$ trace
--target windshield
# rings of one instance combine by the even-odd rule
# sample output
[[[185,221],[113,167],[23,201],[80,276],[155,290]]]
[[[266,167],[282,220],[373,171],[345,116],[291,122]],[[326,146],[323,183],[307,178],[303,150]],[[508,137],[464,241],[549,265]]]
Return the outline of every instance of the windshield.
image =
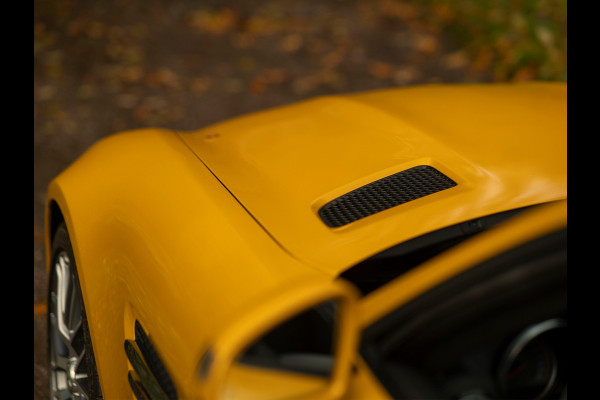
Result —
[[[469,269],[387,314],[364,330],[361,345],[361,355],[393,398],[466,398],[470,396],[486,398],[540,399],[560,397],[566,394],[567,370],[566,361],[567,291],[567,230],[565,228],[521,245]]]
[[[494,226],[529,208],[525,207],[470,220],[429,233],[399,244],[373,256],[357,264],[343,272],[340,277],[352,283],[365,295],[375,290],[426,261],[473,236]]]

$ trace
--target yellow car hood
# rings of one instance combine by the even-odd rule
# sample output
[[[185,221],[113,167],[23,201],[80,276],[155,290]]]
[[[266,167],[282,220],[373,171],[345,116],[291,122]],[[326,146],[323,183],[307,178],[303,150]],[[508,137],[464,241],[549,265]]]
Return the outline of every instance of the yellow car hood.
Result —
[[[567,198],[567,84],[529,83],[525,84],[467,85],[436,85],[394,89],[341,96],[328,96],[240,117],[193,132],[180,133],[180,137],[243,206],[284,249],[302,261],[335,275],[357,262],[395,244],[436,229],[476,217],[513,208]],[[451,178],[456,186],[391,208],[338,228],[328,227],[318,215],[319,208],[337,197],[382,178],[418,165],[429,165]]]

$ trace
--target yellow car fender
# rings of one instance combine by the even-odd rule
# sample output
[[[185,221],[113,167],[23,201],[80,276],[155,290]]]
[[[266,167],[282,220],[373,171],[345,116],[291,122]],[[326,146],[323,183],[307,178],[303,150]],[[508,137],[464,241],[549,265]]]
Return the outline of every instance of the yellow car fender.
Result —
[[[132,398],[127,376],[131,368],[123,344],[134,339],[136,322],[146,331],[177,386],[179,399],[198,398],[198,365],[206,349],[213,345],[225,327],[243,323],[244,311],[266,304],[271,298],[285,298],[286,286],[297,282],[329,283],[350,267],[390,247],[441,228],[498,212],[567,199],[566,115],[566,84],[524,84],[520,85],[435,85],[320,98],[240,117],[192,132],[176,132],[160,129],[144,129],[116,134],[99,141],[49,184],[46,217],[47,268],[51,268],[50,252],[53,232],[62,220],[66,224],[72,244],[104,398]],[[383,178],[419,166],[433,167],[456,183],[451,187],[338,227],[327,226],[319,213],[323,206],[348,193]],[[458,252],[455,266],[439,264],[417,269],[361,301],[359,317],[364,327],[387,311],[457,273],[468,257]],[[360,359],[356,359],[357,373],[349,383],[349,396],[385,398],[385,392]],[[390,293],[398,285],[407,291],[403,300]]]
[[[46,227],[48,250],[53,228],[62,214],[71,236],[100,377],[105,398],[126,398],[132,395],[127,380],[127,362],[123,348],[124,340],[134,338],[134,320],[139,320],[148,332],[167,368],[179,383],[196,379],[196,365],[208,338],[231,317],[231,313],[246,302],[277,285],[282,279],[314,277],[329,279],[326,275],[298,263],[281,249],[188,149],[174,133],[163,130],[143,130],[113,135],[96,144],[50,184]]]

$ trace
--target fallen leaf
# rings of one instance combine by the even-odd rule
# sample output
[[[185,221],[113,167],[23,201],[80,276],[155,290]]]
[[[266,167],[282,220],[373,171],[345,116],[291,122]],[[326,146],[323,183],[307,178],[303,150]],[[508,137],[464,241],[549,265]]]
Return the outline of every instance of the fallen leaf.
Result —
[[[48,101],[54,99],[56,92],[56,86],[54,85],[45,85],[38,88],[37,87],[36,94],[36,100],[39,101]]]
[[[422,77],[422,75],[416,67],[412,66],[405,66],[398,68],[394,71],[393,75],[393,79],[396,84],[400,85],[404,85],[408,84],[413,83]]]
[[[226,92],[230,93],[231,94],[237,94],[242,92],[244,88],[244,84],[242,80],[237,78],[230,78],[226,79],[223,86]]]
[[[478,72],[485,71],[489,69],[492,63],[493,57],[493,53],[490,49],[484,48],[480,49],[472,60],[469,66],[472,71]]]
[[[525,66],[517,69],[513,76],[512,81],[517,82],[529,81],[534,80],[536,76],[537,70],[535,67],[531,66]]]
[[[244,27],[246,32],[259,35],[269,35],[274,34],[279,32],[282,28],[281,24],[271,19],[258,16],[251,16],[246,22]]]
[[[416,19],[419,15],[419,10],[413,5],[408,3],[396,0],[383,0],[378,3],[380,13],[388,17],[395,18],[406,20]]]
[[[237,63],[237,67],[240,71],[245,72],[251,72],[257,69],[257,62],[254,58],[247,56],[240,58]]]
[[[46,314],[48,309],[47,304],[48,303],[44,300],[33,304],[35,305],[34,306],[34,315],[38,316]]]
[[[344,58],[346,51],[343,47],[338,47],[321,58],[321,64],[323,68],[328,69],[333,69],[337,67],[337,66],[341,64]]]
[[[138,107],[137,107],[132,114],[133,118],[136,122],[141,123],[147,120],[151,112],[150,107],[146,105],[142,105]]]
[[[368,71],[371,75],[379,79],[386,79],[391,77],[393,70],[393,66],[389,63],[378,61],[372,61],[367,64]]]
[[[544,46],[548,48],[553,48],[555,43],[554,36],[553,32],[551,30],[541,26],[536,28],[536,33],[535,31],[537,37]]]
[[[76,37],[82,35],[85,30],[88,23],[85,20],[81,19],[76,19],[69,22],[66,27],[66,32],[67,36],[72,37]]]
[[[76,96],[79,100],[87,100],[91,98],[95,95],[97,90],[95,86],[92,84],[88,84],[84,83],[77,89]]]
[[[294,80],[292,84],[292,89],[295,93],[300,94],[306,94],[316,89],[320,85],[320,80],[318,76],[314,75],[308,75],[310,76],[301,77]]]
[[[265,91],[266,87],[266,82],[262,79],[259,77],[251,80],[248,85],[250,92],[257,94],[262,93]]]
[[[86,35],[90,38],[95,39],[99,39],[103,37],[105,35],[106,31],[106,26],[103,24],[99,22],[96,21],[86,25]]]
[[[235,32],[231,37],[231,42],[233,46],[239,49],[245,49],[252,48],[256,43],[256,35],[246,32]]]
[[[287,53],[293,53],[299,50],[302,46],[304,42],[303,38],[300,34],[291,34],[286,36],[281,39],[279,46],[281,50]]]
[[[116,105],[121,108],[128,109],[134,108],[138,102],[140,98],[136,95],[124,93],[117,96],[116,101]]]
[[[449,69],[457,69],[465,67],[468,64],[469,60],[468,54],[463,50],[459,50],[449,54],[442,59],[442,62],[445,67]]]
[[[284,82],[286,78],[286,73],[284,69],[276,68],[272,68],[270,69],[266,69],[263,74],[263,77],[266,82],[272,84],[280,84]]]
[[[198,77],[193,79],[192,81],[191,88],[193,92],[197,93],[201,93],[205,92],[209,88],[211,84],[211,80],[210,78],[206,76],[201,76],[203,77]]]
[[[440,19],[445,23],[448,23],[456,17],[456,12],[450,4],[444,4],[440,3],[438,4],[433,4],[432,7],[433,14]]]
[[[238,20],[238,15],[233,9],[226,7],[219,10],[210,10],[204,9],[191,12],[188,16],[188,24],[192,27],[215,36],[224,34],[232,30],[235,26]]]
[[[167,68],[162,68],[158,70],[148,74],[146,78],[147,83],[151,86],[163,86],[174,89],[179,89],[181,85],[177,76],[173,71]]]
[[[415,38],[413,44],[414,48],[419,51],[425,53],[432,53],[436,52],[439,48],[439,42],[438,38],[434,35],[428,34],[418,34]]]
[[[121,69],[118,74],[119,79],[125,83],[136,83],[140,81],[144,76],[144,72],[142,68],[138,66],[128,66]]]

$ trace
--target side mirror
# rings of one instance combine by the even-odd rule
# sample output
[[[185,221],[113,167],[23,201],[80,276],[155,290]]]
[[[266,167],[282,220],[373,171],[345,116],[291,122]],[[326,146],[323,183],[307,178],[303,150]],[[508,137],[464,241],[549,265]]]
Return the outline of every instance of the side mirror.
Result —
[[[357,297],[356,289],[341,280],[324,284],[311,284],[295,285],[251,310],[224,330],[202,357],[199,367],[200,378],[203,382],[205,398],[214,400],[259,399],[281,400],[286,399],[333,399],[341,397],[346,390],[357,344],[358,328],[355,304]]]

